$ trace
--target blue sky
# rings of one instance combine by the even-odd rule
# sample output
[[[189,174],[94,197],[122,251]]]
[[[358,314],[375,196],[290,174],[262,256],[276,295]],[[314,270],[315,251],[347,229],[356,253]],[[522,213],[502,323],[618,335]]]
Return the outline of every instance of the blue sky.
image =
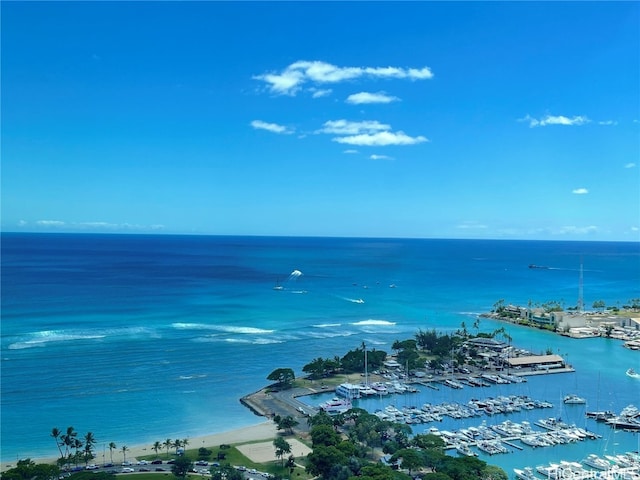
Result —
[[[452,238],[477,238],[638,241],[640,237],[640,5],[636,2],[444,2],[277,2],[86,2],[2,2],[2,231],[151,233]]]

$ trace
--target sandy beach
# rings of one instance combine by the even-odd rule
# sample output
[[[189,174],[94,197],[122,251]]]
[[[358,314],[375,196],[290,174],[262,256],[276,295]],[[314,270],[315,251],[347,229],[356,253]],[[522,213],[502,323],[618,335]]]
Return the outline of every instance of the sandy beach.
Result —
[[[186,449],[217,447],[221,444],[239,444],[247,442],[259,442],[263,439],[271,448],[267,448],[263,445],[259,448],[246,449],[247,456],[258,463],[274,459],[266,452],[273,453],[272,441],[278,434],[276,426],[272,421],[264,421],[257,424],[228,431],[196,437],[188,438],[189,443]],[[128,446],[126,457],[128,461],[136,462],[136,458],[155,454],[150,444]],[[116,449],[113,453],[113,463],[119,465],[123,460],[121,449]],[[37,463],[55,463],[58,457],[31,459]],[[16,465],[4,462],[0,468],[0,471],[4,471]],[[296,455],[304,452],[303,445],[298,442]],[[94,463],[101,463],[101,458],[97,455]],[[109,451],[106,455],[106,461],[109,461]],[[159,454],[166,453],[163,449]],[[252,451],[256,454],[251,456]]]

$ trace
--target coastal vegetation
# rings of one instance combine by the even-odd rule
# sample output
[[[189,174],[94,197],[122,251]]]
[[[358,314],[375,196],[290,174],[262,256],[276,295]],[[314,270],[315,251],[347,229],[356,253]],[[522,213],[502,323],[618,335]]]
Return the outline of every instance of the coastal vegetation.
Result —
[[[355,408],[334,417],[322,412],[309,419],[311,427],[310,434],[313,450],[308,456],[306,469],[309,474],[325,480],[409,480],[417,474],[425,480],[507,480],[507,474],[502,470],[474,457],[452,457],[444,454],[444,441],[435,435],[421,434],[410,438],[411,429],[408,425],[385,421],[361,409]],[[383,461],[379,461],[377,452],[384,452]]]

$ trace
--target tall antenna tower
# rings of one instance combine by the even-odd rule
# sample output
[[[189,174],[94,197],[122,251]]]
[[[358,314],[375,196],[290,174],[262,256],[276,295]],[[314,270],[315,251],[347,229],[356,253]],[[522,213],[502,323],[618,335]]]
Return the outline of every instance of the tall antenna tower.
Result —
[[[581,257],[580,267],[579,284],[578,301],[578,305],[577,305],[579,314],[584,312],[583,284],[583,262]]]

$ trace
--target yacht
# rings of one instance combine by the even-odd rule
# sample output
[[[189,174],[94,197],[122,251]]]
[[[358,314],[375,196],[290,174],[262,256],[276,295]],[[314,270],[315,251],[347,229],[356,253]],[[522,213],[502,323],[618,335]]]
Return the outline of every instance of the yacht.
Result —
[[[538,480],[538,477],[536,477],[532,468],[530,467],[526,467],[523,469],[514,469],[514,472],[517,479],[524,480]]]
[[[334,413],[344,413],[352,408],[351,399],[341,399],[336,397],[332,399],[319,405],[319,408],[324,411],[331,414]]]
[[[587,400],[575,394],[569,394],[564,397],[563,402],[566,404],[585,404]]]
[[[586,458],[582,460],[582,463],[593,468],[600,470],[608,470],[612,465],[606,460],[602,458],[595,454],[589,454]]]
[[[347,399],[360,398],[361,394],[361,386],[349,383],[341,383],[336,389],[336,394]]]

